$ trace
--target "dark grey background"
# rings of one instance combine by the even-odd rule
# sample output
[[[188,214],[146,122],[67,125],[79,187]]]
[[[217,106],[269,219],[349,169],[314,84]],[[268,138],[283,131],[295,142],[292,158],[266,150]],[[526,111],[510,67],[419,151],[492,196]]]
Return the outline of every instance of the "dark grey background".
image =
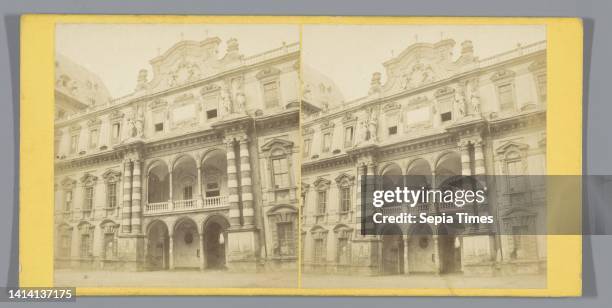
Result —
[[[15,284],[18,274],[18,211],[19,69],[19,16],[26,13],[133,14],[302,15],[461,16],[567,16],[583,18],[585,27],[584,112],[584,167],[587,174],[612,175],[612,164],[608,162],[612,154],[611,130],[612,104],[609,99],[612,65],[609,58],[612,54],[612,2],[605,0],[598,1],[578,0],[549,1],[535,0],[444,0],[399,1],[363,0],[257,1],[248,0],[230,1],[74,1],[0,1],[0,9],[3,19],[0,28],[0,148],[0,195],[3,201],[0,209],[0,284]],[[67,305],[83,307],[126,306],[156,307],[177,306],[222,307],[315,307],[346,305],[356,307],[422,305],[451,307],[571,307],[579,305],[597,307],[609,306],[612,302],[612,236],[608,235],[584,236],[583,253],[583,280],[584,296],[580,298],[373,298],[348,297],[340,298],[296,297],[128,297],[79,298],[76,304],[55,303],[46,305]],[[592,212],[585,215],[587,224],[592,224],[588,217],[598,217]],[[601,199],[597,188],[590,199]]]

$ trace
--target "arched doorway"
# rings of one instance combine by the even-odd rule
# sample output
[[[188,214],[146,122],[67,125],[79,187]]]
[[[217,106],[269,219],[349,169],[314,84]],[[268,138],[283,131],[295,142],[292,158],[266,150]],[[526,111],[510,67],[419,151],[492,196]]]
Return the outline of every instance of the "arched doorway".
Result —
[[[383,231],[382,240],[382,274],[389,275],[400,274],[404,272],[404,244],[401,229],[395,225],[387,226]]]
[[[184,218],[176,222],[173,237],[173,262],[174,268],[200,268],[200,239],[196,223],[192,220],[188,218]]]
[[[438,246],[440,257],[440,273],[454,273],[461,272],[461,239],[457,236],[458,232],[452,225],[440,225],[438,229]]]
[[[163,222],[158,220],[151,223],[147,231],[147,246],[146,267],[153,270],[164,270],[169,268],[169,235],[167,225]]]
[[[174,163],[172,171],[172,193],[173,205],[175,210],[185,210],[192,209],[197,207],[197,201],[196,197],[198,193],[197,188],[197,168],[195,159],[192,156],[184,155],[178,158]]]
[[[213,216],[205,223],[203,232],[204,240],[204,250],[207,269],[226,269],[226,255],[227,235],[226,231],[229,224],[226,219],[218,216]]]
[[[432,273],[437,272],[435,260],[435,251],[432,228],[426,224],[419,224],[417,225],[413,225],[409,233],[408,248],[408,266],[410,273]]]

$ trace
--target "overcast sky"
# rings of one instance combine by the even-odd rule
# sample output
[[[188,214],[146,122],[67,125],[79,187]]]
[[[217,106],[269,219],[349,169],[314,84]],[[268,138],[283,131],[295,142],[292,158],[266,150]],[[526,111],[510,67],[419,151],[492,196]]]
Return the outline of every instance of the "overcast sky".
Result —
[[[409,25],[405,26],[397,25],[388,26],[384,25],[304,25],[302,36],[302,58],[305,64],[330,77],[340,89],[347,101],[367,95],[372,73],[377,71],[383,73],[383,84],[386,78],[382,63],[392,58],[392,53],[396,56],[415,41],[433,43],[437,42],[442,38],[453,38],[456,42],[453,54],[456,59],[459,55],[461,42],[468,39],[473,42],[475,56],[482,59],[515,48],[519,42],[524,45],[546,39],[545,26],[439,26],[431,25],[421,26]]]
[[[219,50],[219,55],[224,56],[226,48],[225,43],[229,38],[237,38],[240,46],[240,51],[246,56],[254,55],[261,52],[280,47],[282,42],[291,43],[299,41],[299,25],[229,25],[155,24],[61,24],[56,26],[56,50],[65,56],[99,76],[103,81],[110,92],[111,96],[115,98],[131,93],[135,87],[138,73],[140,69],[148,69],[150,78],[152,73],[149,61],[165,51],[182,39],[200,41],[208,37],[218,36],[222,41]]]

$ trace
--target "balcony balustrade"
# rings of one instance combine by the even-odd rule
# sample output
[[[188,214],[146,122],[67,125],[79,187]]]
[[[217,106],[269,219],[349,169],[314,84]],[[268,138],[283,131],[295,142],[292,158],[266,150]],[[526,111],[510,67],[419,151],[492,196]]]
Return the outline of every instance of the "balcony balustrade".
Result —
[[[151,202],[146,204],[144,208],[144,215],[154,215],[179,212],[186,212],[213,209],[228,207],[227,196],[217,196],[215,197],[208,197],[200,199],[195,199],[177,200],[162,202]]]

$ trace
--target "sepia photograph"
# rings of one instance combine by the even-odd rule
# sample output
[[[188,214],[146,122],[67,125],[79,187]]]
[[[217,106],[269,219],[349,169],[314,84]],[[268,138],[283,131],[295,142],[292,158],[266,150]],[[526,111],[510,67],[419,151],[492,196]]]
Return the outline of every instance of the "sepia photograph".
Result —
[[[302,98],[300,127],[303,146],[301,158],[301,282],[303,288],[490,288],[535,289],[547,287],[547,236],[538,226],[545,224],[546,193],[525,182],[525,176],[546,175],[547,38],[545,25],[313,25],[302,26]],[[368,186],[361,182],[367,176],[381,176],[384,185],[441,189],[457,187],[457,176],[481,177],[487,190],[486,202],[478,206],[477,213],[490,216],[493,223],[453,226],[446,224],[388,224],[377,234],[364,235],[362,206]],[[382,213],[426,213],[433,216],[460,216],[459,208],[436,202],[422,202],[413,207],[390,204],[382,207]],[[413,183],[384,183],[390,179],[413,178]]]
[[[300,147],[299,122],[300,90],[300,29],[298,25],[268,24],[77,24],[59,23],[55,31],[55,67],[54,178],[55,184],[54,277],[56,286],[87,287],[275,288],[296,288],[298,284],[298,230]]]

